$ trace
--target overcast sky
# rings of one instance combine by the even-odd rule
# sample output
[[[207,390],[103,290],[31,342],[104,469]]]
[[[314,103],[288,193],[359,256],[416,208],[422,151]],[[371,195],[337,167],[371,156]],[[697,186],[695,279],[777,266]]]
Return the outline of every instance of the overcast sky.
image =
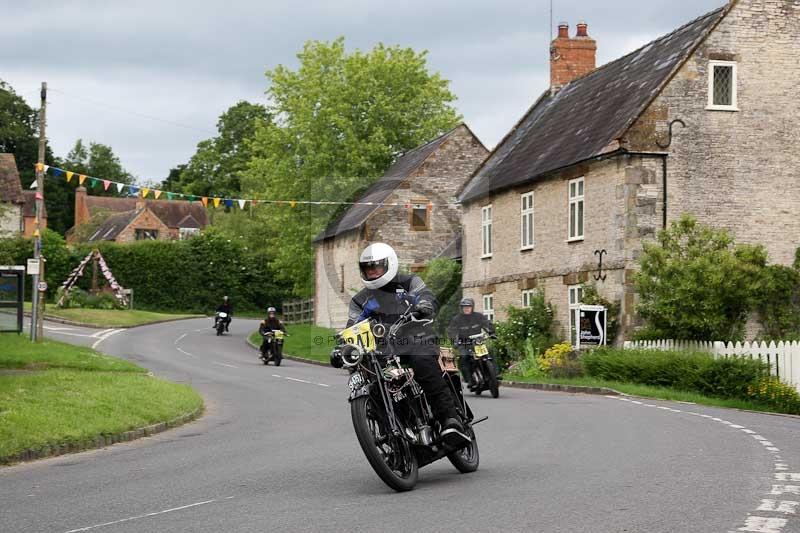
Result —
[[[48,136],[57,155],[64,156],[78,138],[111,145],[127,169],[143,180],[161,180],[173,166],[186,162],[202,139],[214,136],[217,117],[238,100],[266,103],[264,72],[280,64],[296,66],[296,54],[307,39],[328,40],[345,35],[348,49],[369,49],[379,42],[429,50],[429,67],[450,80],[460,113],[489,148],[493,147],[549,84],[548,45],[550,33],[549,0],[498,0],[491,2],[469,0],[335,1],[304,0],[74,1],[0,0],[4,22],[0,36],[0,78],[11,84],[31,105],[37,106],[40,81],[48,81]],[[723,0],[554,0],[554,22],[569,21],[573,35],[575,23],[585,20],[598,44],[598,65],[608,62],[727,2]]]

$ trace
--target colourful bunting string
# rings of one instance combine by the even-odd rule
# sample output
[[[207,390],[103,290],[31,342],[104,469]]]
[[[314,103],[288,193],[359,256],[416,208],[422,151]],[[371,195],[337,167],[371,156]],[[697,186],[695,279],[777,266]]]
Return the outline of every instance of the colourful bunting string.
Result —
[[[159,199],[162,194],[169,200],[182,197],[190,202],[200,200],[203,206],[207,208],[210,200],[214,207],[218,208],[222,203],[226,208],[232,208],[236,202],[243,211],[249,201],[252,207],[261,203],[281,206],[287,204],[292,208],[296,208],[299,204],[306,205],[328,206],[339,205],[363,205],[384,207],[402,207],[406,209],[412,208],[412,203],[354,202],[315,200],[286,200],[242,199],[201,196],[159,190],[148,187],[142,187],[88,176],[38,163],[37,162],[34,166],[36,170],[40,170],[55,177],[66,176],[66,182],[71,182],[72,177],[78,175],[78,185],[82,185],[87,178],[91,181],[89,186],[94,187],[102,181],[105,192],[114,184],[118,193],[122,193],[127,186],[129,195],[137,195],[141,192],[142,198],[146,198],[151,191],[155,199]],[[414,208],[425,208],[430,211],[437,205],[458,205],[456,204],[434,204],[430,202],[426,204],[413,204]],[[30,187],[36,188],[36,181]]]

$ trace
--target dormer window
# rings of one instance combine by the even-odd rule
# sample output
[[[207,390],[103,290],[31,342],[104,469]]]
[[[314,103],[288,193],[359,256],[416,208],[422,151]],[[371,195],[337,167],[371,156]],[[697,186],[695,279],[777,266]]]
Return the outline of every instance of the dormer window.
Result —
[[[737,92],[737,66],[736,62],[728,61],[709,61],[709,84],[708,105],[707,109],[711,110],[732,111],[738,111]]]

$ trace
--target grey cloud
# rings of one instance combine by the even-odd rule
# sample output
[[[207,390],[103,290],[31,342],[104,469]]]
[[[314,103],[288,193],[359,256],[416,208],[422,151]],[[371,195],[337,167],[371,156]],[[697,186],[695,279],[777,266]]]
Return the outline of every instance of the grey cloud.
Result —
[[[112,145],[127,168],[144,179],[164,178],[170,167],[189,159],[198,141],[212,135],[218,115],[239,99],[265,102],[265,71],[279,64],[296,65],[296,54],[307,39],[329,40],[344,34],[349,48],[369,49],[378,42],[429,50],[429,66],[451,81],[459,110],[488,146],[494,146],[548,85],[549,0],[513,0],[494,2],[413,0],[403,3],[386,1],[226,1],[48,2],[0,0],[0,9],[8,23],[0,35],[0,75],[35,105],[40,80],[67,92],[191,126],[182,128],[111,110],[54,93],[49,108],[49,136],[58,154],[64,155],[78,137]],[[598,41],[598,64],[607,62],[723,4],[725,0],[651,0],[645,3],[632,0],[555,0],[554,22],[587,20],[590,34]]]

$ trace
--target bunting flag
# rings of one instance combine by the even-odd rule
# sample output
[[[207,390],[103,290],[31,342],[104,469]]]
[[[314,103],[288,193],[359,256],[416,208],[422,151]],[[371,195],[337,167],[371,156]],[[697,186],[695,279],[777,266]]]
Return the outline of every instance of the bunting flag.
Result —
[[[279,206],[288,205],[294,209],[299,205],[332,206],[342,205],[346,206],[361,205],[384,207],[401,207],[407,209],[420,209],[424,208],[431,212],[437,205],[446,206],[456,206],[458,203],[451,203],[435,204],[431,202],[416,204],[405,202],[390,203],[378,202],[351,202],[327,200],[268,199],[237,199],[221,197],[198,196],[193,194],[185,194],[117,182],[110,180],[92,177],[74,172],[37,163],[34,166],[37,171],[41,171],[47,176],[61,177],[65,175],[67,183],[71,182],[73,175],[78,177],[78,184],[82,186],[87,177],[90,181],[90,187],[96,187],[101,181],[106,192],[114,184],[118,193],[123,193],[126,187],[129,196],[141,194],[141,198],[146,198],[152,191],[154,199],[159,199],[163,194],[168,201],[178,198],[186,199],[190,202],[201,200],[203,206],[207,208],[210,200],[213,206],[217,208],[222,204],[227,208],[232,208],[236,203],[243,211],[249,201],[251,207],[260,203]],[[33,182],[29,188],[37,189],[37,183]]]
[[[38,184],[36,180],[34,180],[31,184],[29,188],[30,189],[36,189],[38,186]]]

